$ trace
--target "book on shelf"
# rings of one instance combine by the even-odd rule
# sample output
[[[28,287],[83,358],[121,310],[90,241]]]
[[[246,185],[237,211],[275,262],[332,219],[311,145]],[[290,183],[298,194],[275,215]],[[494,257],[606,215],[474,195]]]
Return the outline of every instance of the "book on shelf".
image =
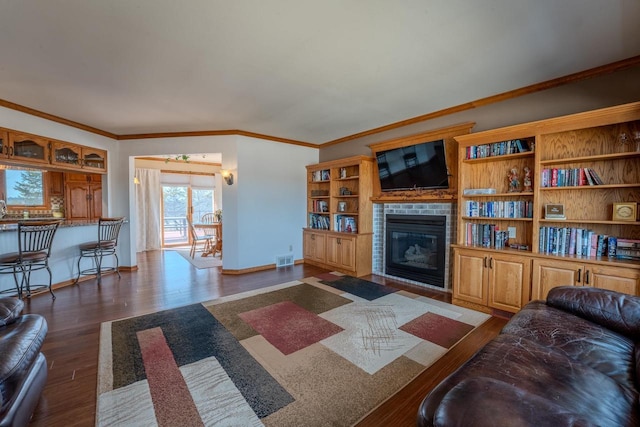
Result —
[[[624,239],[618,238],[616,244],[616,257],[620,259],[636,260],[640,260],[640,240],[634,239]]]
[[[323,200],[314,200],[313,203],[313,211],[316,212],[328,212],[329,210],[327,201]]]
[[[576,227],[558,227],[546,226],[539,229],[539,253],[558,255],[571,255],[587,257],[616,257],[622,259],[629,259],[640,260],[640,240],[626,239],[608,235],[596,233],[592,230]]]
[[[357,233],[357,223],[355,217],[351,216],[343,215],[335,215],[334,229],[335,231],[344,232]]]
[[[555,187],[562,187],[583,186],[588,185],[592,186],[597,185],[603,185],[603,182],[599,175],[591,168],[572,168],[568,169],[550,168],[544,168],[541,172],[540,180],[542,188]]]
[[[501,249],[508,247],[508,232],[500,230],[498,225],[494,224],[465,223],[465,244],[469,246],[475,246],[488,248]]]
[[[518,139],[514,140],[510,140],[475,146],[468,146],[466,149],[466,159],[473,159],[490,157],[501,156],[511,154],[521,153],[533,151],[534,144],[524,139]]]
[[[309,227],[313,229],[329,230],[330,226],[328,216],[312,213],[309,216]]]
[[[465,201],[465,216],[470,217],[503,218],[533,218],[533,201],[501,201]]]

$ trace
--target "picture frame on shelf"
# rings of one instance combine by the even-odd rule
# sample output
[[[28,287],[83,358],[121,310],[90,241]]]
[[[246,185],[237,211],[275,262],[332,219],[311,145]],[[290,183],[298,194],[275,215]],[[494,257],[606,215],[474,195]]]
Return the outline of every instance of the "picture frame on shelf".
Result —
[[[564,204],[545,204],[545,219],[559,219],[563,220],[566,219],[564,208]]]
[[[615,221],[624,221],[635,222],[637,219],[637,203],[633,202],[624,202],[622,203],[613,203],[612,219]]]

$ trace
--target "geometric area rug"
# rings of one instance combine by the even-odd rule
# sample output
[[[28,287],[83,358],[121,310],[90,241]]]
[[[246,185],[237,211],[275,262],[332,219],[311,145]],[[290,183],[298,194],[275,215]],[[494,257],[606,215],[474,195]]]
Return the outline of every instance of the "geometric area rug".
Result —
[[[170,310],[105,323],[101,325],[96,426],[352,426],[417,376],[475,328],[488,319],[488,315],[368,281],[336,273],[326,273],[296,281]]]

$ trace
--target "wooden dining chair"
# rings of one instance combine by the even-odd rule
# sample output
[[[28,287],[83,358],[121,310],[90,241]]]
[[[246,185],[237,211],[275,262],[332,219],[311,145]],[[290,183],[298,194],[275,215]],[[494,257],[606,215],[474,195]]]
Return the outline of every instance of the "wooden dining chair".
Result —
[[[193,224],[191,220],[188,220],[188,224],[192,242],[191,243],[190,255],[193,259],[196,253],[198,244],[201,242],[203,243],[202,251],[207,251],[211,247],[212,241],[213,236],[205,234],[199,234]]]

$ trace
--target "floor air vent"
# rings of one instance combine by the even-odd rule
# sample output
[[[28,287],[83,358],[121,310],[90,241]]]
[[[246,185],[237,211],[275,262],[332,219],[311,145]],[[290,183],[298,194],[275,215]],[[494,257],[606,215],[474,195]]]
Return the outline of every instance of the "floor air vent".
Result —
[[[276,266],[277,268],[281,267],[290,266],[294,264],[294,259],[293,254],[285,254],[287,255],[282,255],[276,256]]]

